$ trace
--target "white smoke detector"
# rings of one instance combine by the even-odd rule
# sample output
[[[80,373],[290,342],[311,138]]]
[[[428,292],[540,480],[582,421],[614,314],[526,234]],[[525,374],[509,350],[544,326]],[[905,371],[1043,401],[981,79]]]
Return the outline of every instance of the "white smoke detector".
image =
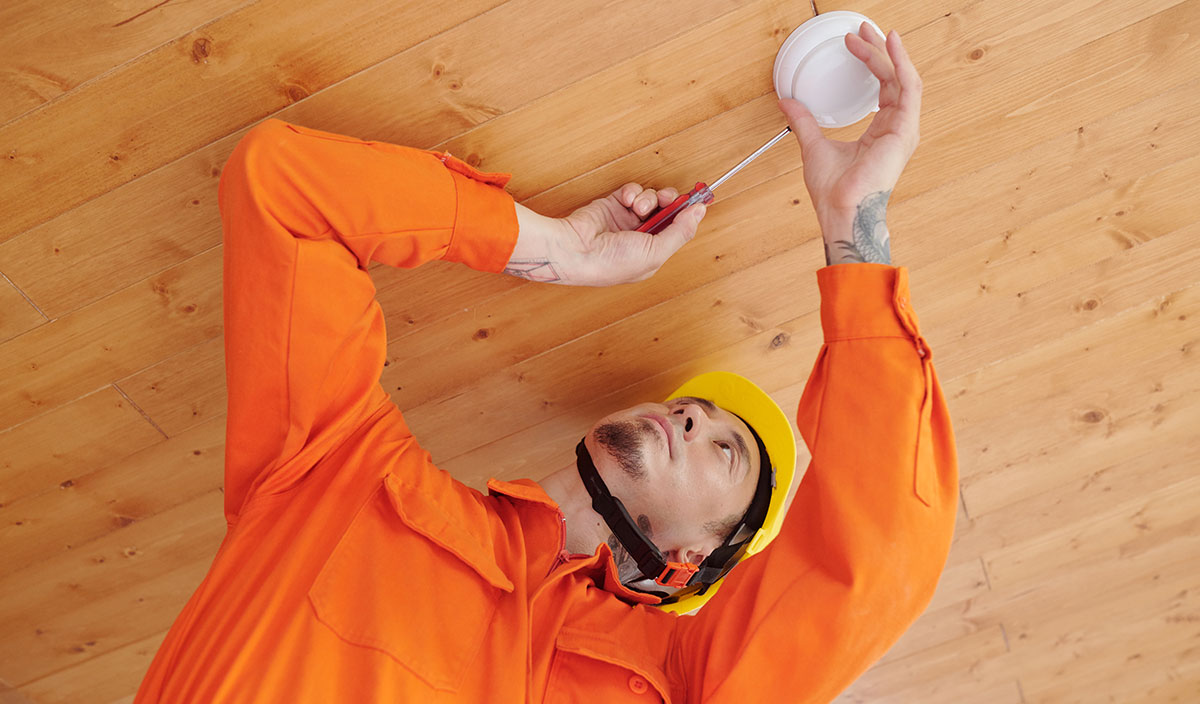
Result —
[[[822,127],[840,127],[852,124],[878,109],[880,84],[864,63],[848,51],[844,38],[847,33],[858,33],[861,23],[865,21],[883,37],[883,32],[873,21],[861,14],[848,11],[833,11],[817,15],[793,31],[781,46],[774,63],[773,78],[776,93],[781,98],[794,98],[806,106]]]

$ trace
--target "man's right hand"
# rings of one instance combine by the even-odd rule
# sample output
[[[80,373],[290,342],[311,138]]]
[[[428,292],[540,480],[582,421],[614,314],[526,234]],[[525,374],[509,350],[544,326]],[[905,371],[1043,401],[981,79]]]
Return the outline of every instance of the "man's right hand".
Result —
[[[824,235],[828,263],[871,262],[890,263],[890,243],[885,220],[888,199],[902,171],[918,144],[922,82],[894,29],[885,40],[864,21],[858,35],[846,34],[846,47],[855,57],[864,62],[880,82],[879,110],[866,130],[855,143],[827,139],[815,119],[802,103],[792,99],[780,100],[779,105],[796,135],[802,150],[804,179]]]

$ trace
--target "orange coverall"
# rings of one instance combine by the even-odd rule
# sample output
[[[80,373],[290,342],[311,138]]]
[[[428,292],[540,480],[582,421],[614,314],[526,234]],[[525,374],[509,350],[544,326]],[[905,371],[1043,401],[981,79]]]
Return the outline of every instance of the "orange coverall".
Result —
[[[837,265],[817,270],[825,340],[798,408],[798,426],[813,456],[782,532],[768,549],[735,568],[715,598],[696,616],[679,616],[646,606],[657,599],[621,587],[606,544],[590,556],[570,556],[563,551],[564,518],[556,505],[534,481],[489,481],[487,495],[465,486],[434,466],[379,383],[386,345],[384,319],[366,268],[371,260],[411,268],[436,257],[494,273],[503,269],[518,237],[513,199],[503,189],[508,175],[480,173],[455,157],[311,130],[270,118],[250,131],[236,147],[220,180],[219,200],[224,226],[224,304],[228,393],[225,508],[228,530],[211,568],[167,634],[137,694],[135,702],[211,703],[518,702],[814,702],[831,700],[885,651],[928,604],[946,559],[956,514],[957,458],[945,402],[909,300],[906,269],[876,264]]]

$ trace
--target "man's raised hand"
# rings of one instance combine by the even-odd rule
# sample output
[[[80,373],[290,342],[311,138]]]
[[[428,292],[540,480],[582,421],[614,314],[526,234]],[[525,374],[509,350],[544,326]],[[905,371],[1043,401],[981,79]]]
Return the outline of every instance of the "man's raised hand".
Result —
[[[865,132],[854,142],[841,142],[826,138],[815,119],[802,103],[791,99],[780,100],[779,105],[796,134],[802,150],[804,178],[825,239],[829,264],[859,261],[891,261],[885,216],[888,199],[902,171],[918,145],[922,82],[897,33],[892,31],[885,40],[864,21],[858,33],[845,36],[846,49],[866,65],[880,82],[879,110]]]

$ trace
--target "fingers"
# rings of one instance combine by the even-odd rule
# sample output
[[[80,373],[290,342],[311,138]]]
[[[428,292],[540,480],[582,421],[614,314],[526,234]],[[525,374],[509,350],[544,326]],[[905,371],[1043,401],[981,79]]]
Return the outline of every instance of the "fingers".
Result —
[[[635,199],[643,190],[639,184],[630,182],[620,187],[614,194],[622,206],[626,208],[631,208]]]
[[[902,42],[899,34],[894,29],[884,38],[867,23],[863,21],[858,35],[846,34],[846,46],[851,53],[864,62],[880,82],[880,107],[897,106],[901,114],[905,132],[916,132],[920,112],[922,81]]]
[[[846,47],[854,56],[865,63],[870,71],[880,81],[880,106],[884,107],[898,102],[900,93],[900,85],[897,79],[896,69],[885,45],[884,39],[878,35],[870,25],[865,22],[861,25],[859,34],[847,34],[845,38]]]
[[[823,133],[815,118],[802,102],[789,98],[778,101],[780,107],[800,144],[803,158],[804,154],[808,153],[813,144],[825,138]]]
[[[900,101],[902,109],[907,110],[911,109],[919,115],[921,94],[923,89],[923,84],[918,73],[905,48],[898,33],[893,30],[887,38],[886,46],[888,53],[894,64],[901,91]]]
[[[614,195],[622,206],[628,209],[641,220],[658,208],[663,207],[673,201],[678,195],[677,189],[671,188],[659,190],[649,189],[643,189],[639,184],[630,182],[626,184],[616,191]]]
[[[688,208],[676,216],[670,225],[651,238],[650,245],[649,259],[655,271],[660,267],[677,251],[684,245],[695,237],[698,225],[706,214],[706,207],[702,204],[696,204]]]

